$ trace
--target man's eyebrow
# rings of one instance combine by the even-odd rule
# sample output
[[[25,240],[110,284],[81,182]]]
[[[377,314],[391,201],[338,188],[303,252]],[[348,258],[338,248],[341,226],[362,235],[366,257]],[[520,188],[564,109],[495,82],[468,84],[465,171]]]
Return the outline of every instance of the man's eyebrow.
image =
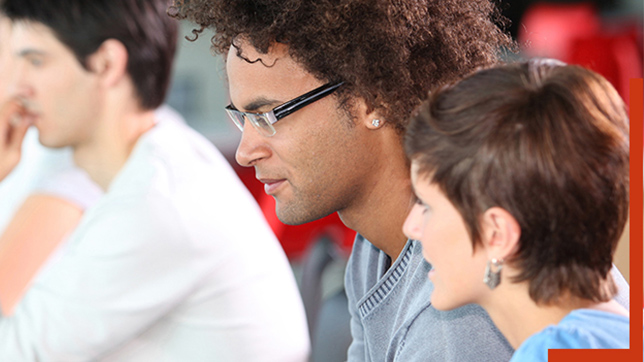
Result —
[[[32,55],[38,55],[42,56],[45,55],[45,52],[41,50],[29,48],[25,48],[27,49],[23,49],[18,52],[17,55],[21,57],[24,57]]]
[[[277,105],[281,104],[281,102],[276,100],[269,99],[267,98],[261,97],[252,101],[244,106],[243,109],[248,112],[256,112],[262,108],[266,107],[267,106]],[[234,105],[231,100],[231,105],[237,109],[239,109]]]

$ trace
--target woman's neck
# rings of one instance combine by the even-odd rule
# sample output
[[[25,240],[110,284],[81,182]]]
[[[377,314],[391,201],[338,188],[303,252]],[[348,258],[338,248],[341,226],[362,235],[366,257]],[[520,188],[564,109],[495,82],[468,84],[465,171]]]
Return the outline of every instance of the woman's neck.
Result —
[[[479,304],[486,310],[495,324],[514,349],[518,348],[525,340],[549,326],[558,324],[564,317],[574,310],[583,308],[594,309],[628,316],[628,312],[623,307],[613,300],[605,303],[597,303],[592,301],[569,296],[563,296],[555,303],[547,305],[538,304],[528,296],[528,283],[521,283],[511,284],[506,282],[493,291],[485,301]]]

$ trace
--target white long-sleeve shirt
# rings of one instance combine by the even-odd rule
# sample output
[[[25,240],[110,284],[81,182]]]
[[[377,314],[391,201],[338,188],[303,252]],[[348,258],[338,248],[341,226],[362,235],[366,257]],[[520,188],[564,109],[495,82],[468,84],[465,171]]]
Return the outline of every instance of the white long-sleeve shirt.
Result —
[[[86,213],[70,239],[41,272],[11,318],[0,318],[0,361],[219,361],[303,361],[307,358],[309,346],[305,317],[295,282],[286,258],[255,202],[221,154],[205,139],[180,122],[159,122],[140,139],[126,164],[99,202]]]

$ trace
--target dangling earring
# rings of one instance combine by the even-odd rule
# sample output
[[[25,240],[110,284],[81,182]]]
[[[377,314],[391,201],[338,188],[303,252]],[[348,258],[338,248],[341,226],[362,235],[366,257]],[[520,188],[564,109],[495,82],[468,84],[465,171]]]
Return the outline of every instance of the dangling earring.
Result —
[[[380,127],[381,121],[378,119],[373,119],[372,121],[372,125],[377,128]]]
[[[489,288],[493,290],[500,284],[500,280],[501,272],[503,264],[503,260],[492,259],[487,261],[487,263],[484,275],[483,282],[488,285]],[[496,272],[492,271],[492,266],[498,269]]]

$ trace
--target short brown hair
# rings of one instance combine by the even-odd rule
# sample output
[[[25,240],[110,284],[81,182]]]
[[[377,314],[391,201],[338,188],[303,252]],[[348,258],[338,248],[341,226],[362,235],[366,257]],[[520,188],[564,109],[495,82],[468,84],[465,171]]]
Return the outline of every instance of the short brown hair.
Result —
[[[628,120],[624,104],[615,89],[600,75],[580,67],[542,59],[482,70],[457,83],[434,92],[411,121],[405,140],[406,153],[419,167],[419,172],[438,185],[461,214],[469,230],[474,246],[481,242],[479,218],[489,207],[498,206],[510,212],[521,227],[518,251],[509,261],[521,271],[514,282],[528,281],[531,298],[539,303],[554,303],[565,291],[577,297],[597,302],[609,300],[617,292],[609,272],[612,265],[612,256],[628,216],[629,159]]]
[[[353,97],[363,98],[370,110],[376,109],[385,120],[402,132],[413,110],[425,99],[430,88],[457,79],[479,67],[496,63],[500,47],[515,49],[512,40],[496,24],[504,23],[492,1],[486,0],[319,0],[175,0],[170,13],[182,19],[189,19],[202,27],[193,31],[196,35],[206,28],[212,28],[215,32],[212,42],[214,51],[225,54],[241,34],[261,53],[266,53],[271,45],[277,42],[288,44],[289,54],[309,72],[319,79],[328,82],[344,81],[345,85],[338,92],[341,104],[350,104]]]

